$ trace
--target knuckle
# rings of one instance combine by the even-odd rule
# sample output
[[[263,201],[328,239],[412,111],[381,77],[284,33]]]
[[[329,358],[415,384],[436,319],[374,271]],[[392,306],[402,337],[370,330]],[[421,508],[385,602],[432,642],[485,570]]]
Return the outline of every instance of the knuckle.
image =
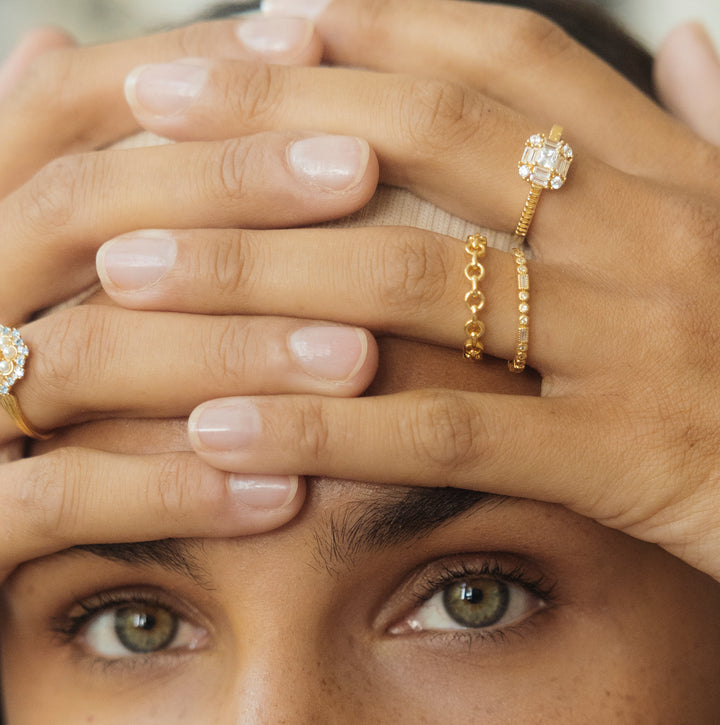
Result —
[[[266,125],[286,95],[284,79],[285,75],[281,67],[258,63],[245,63],[238,67],[239,78],[237,74],[217,74],[213,80],[218,87],[219,94],[226,107],[235,109],[237,117],[253,125]]]
[[[172,31],[171,38],[175,50],[177,51],[178,57],[192,57],[199,53],[211,52],[212,48],[211,42],[216,39],[211,33],[214,24],[206,22],[201,22],[188,25]]]
[[[44,538],[72,542],[74,533],[80,530],[83,506],[89,505],[87,498],[80,495],[80,482],[86,479],[86,468],[81,448],[60,448],[35,459],[34,471],[23,490],[23,508],[31,518],[33,529]]]
[[[387,321],[390,325],[400,315],[414,314],[421,306],[429,306],[438,302],[446,292],[448,273],[446,261],[438,236],[433,234],[424,234],[413,228],[403,228],[398,230],[393,243],[381,245],[377,248],[377,259],[370,265],[372,284],[372,293],[388,317]]]
[[[25,197],[22,202],[22,221],[31,230],[43,237],[50,236],[55,239],[68,235],[68,229],[77,223],[78,210],[87,209],[89,202],[88,197],[92,194],[101,175],[97,158],[89,154],[59,157],[50,162],[32,178],[25,188]]]
[[[190,457],[177,455],[166,455],[160,457],[157,463],[157,468],[152,479],[152,483],[147,487],[147,504],[150,509],[156,511],[162,516],[173,516],[187,508],[189,511],[188,500],[192,498],[191,493],[198,485],[197,471],[189,465]]]
[[[251,241],[249,231],[239,230],[234,233],[234,239],[223,238],[211,247],[210,254],[209,267],[215,295],[220,299],[228,299],[236,303],[241,303],[252,295],[253,280],[257,280],[257,276],[253,262],[255,249]]]
[[[505,46],[513,60],[513,72],[519,67],[535,65],[539,62],[546,64],[552,64],[578,46],[572,39],[559,25],[536,11],[517,7],[513,11],[514,21],[505,25],[508,36]]]
[[[219,178],[219,192],[223,203],[229,203],[234,207],[246,194],[246,184],[252,175],[249,171],[249,167],[252,163],[252,157],[254,146],[251,140],[244,139],[236,139],[221,144],[219,151],[220,156],[219,160],[213,156],[208,160],[207,175],[212,178]]]
[[[479,116],[482,116],[482,107],[476,95],[469,89],[457,84],[437,80],[415,79],[408,83],[398,97],[400,124],[410,148],[433,149],[438,152],[454,149],[467,143],[476,135],[478,128],[482,127]]]
[[[478,442],[487,441],[488,437],[481,428],[480,419],[475,409],[466,400],[461,393],[447,390],[426,390],[415,393],[416,399],[408,420],[410,436],[413,452],[421,461],[429,461],[434,467],[451,472],[459,471],[478,457]]]
[[[208,327],[206,344],[201,345],[203,352],[202,367],[220,389],[227,389],[229,381],[243,381],[252,370],[265,370],[272,366],[268,356],[269,343],[268,338],[267,321],[262,324],[256,320],[245,320],[241,323],[230,318],[216,320],[214,324]]]
[[[303,401],[297,412],[296,423],[297,428],[296,436],[300,452],[313,461],[320,461],[324,459],[328,450],[329,430],[324,401],[320,398],[309,398]]]
[[[116,346],[117,334],[105,308],[91,306],[83,306],[59,312],[46,319],[51,327],[46,342],[33,361],[33,369],[42,388],[39,392],[43,399],[74,400],[80,407],[83,403],[89,388],[93,387],[91,379],[96,371],[106,369],[107,360],[113,356]]]

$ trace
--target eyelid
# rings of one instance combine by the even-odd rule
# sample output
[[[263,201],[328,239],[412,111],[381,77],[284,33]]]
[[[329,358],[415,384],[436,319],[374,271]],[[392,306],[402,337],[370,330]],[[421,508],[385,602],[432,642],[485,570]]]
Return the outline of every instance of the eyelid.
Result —
[[[529,559],[505,552],[494,552],[482,553],[472,553],[451,555],[426,563],[415,569],[390,598],[376,618],[376,627],[392,637],[402,634],[413,635],[412,629],[407,628],[404,632],[392,631],[422,606],[454,581],[464,578],[482,578],[493,579],[522,587],[539,603],[533,614],[554,604],[556,599],[555,591],[557,582],[550,579],[539,566]],[[453,630],[426,630],[417,633],[439,635],[450,634],[490,632],[492,628],[482,629],[460,629]],[[513,626],[508,624],[494,629],[497,633],[503,626]]]
[[[135,587],[129,586],[94,593],[81,599],[75,599],[73,605],[53,617],[51,624],[51,630],[69,644],[75,644],[86,651],[88,656],[98,656],[88,651],[82,640],[89,623],[105,613],[129,604],[145,604],[165,609],[181,620],[204,632],[203,643],[196,646],[196,648],[204,647],[214,639],[214,629],[208,619],[199,610],[184,599],[165,590],[145,585]]]

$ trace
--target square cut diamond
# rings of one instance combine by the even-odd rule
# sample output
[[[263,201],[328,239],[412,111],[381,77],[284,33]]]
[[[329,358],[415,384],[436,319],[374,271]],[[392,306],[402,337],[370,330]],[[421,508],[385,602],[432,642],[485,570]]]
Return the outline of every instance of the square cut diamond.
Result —
[[[563,185],[573,158],[572,149],[562,140],[555,141],[538,136],[534,136],[529,140],[524,149],[519,164],[519,172],[521,177],[533,184],[546,189],[552,188],[557,189]]]

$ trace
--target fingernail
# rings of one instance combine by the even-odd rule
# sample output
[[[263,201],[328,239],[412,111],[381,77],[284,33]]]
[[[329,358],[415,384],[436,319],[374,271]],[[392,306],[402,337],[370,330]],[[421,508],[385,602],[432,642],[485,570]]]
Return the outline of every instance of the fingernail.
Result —
[[[127,76],[125,84],[125,93],[128,103],[133,107],[156,116],[169,116],[178,115],[188,109],[204,86],[208,75],[208,62],[203,59],[189,59],[172,63],[149,64],[136,68]]]
[[[313,19],[320,16],[329,4],[330,0],[262,0],[261,5],[261,11],[266,14],[270,14],[292,16]]]
[[[158,230],[149,230],[129,236],[119,237],[104,244],[98,251],[96,263],[98,274],[103,284],[124,291],[134,291],[143,289],[159,282],[174,265],[177,254],[177,242],[169,232]]]
[[[369,157],[369,146],[365,140],[353,137],[329,135],[308,138],[292,143],[288,149],[288,161],[297,176],[302,180],[331,191],[341,191],[350,189],[358,183],[364,175]]]
[[[292,354],[306,372],[312,376],[336,382],[342,382],[351,378],[357,373],[367,357],[367,338],[363,331],[355,328],[336,326],[312,326],[297,330],[290,335],[289,344]]]
[[[238,25],[237,32],[239,38],[245,47],[252,52],[264,56],[281,55],[299,51],[307,46],[312,36],[313,26],[307,19],[278,17],[259,17],[246,20]]]
[[[228,480],[228,489],[235,499],[246,506],[258,509],[280,509],[287,505],[295,498],[299,484],[297,476],[244,476],[240,474],[230,474]]]
[[[258,410],[252,402],[242,398],[233,398],[205,405],[192,413],[189,420],[189,428],[191,435],[195,435],[203,448],[216,451],[232,451],[249,444],[260,432],[262,428],[262,422]]]

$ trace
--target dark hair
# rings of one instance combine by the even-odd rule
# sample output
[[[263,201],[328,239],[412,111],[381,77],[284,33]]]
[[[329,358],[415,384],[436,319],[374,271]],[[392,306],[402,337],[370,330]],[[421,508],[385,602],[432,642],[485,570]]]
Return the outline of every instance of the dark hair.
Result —
[[[648,51],[601,8],[583,0],[495,0],[501,4],[530,9],[551,19],[585,47],[604,60],[651,98],[656,98],[652,80],[653,59]],[[203,19],[216,19],[251,10],[257,10],[260,6],[259,0],[240,1],[220,4],[203,13]]]

